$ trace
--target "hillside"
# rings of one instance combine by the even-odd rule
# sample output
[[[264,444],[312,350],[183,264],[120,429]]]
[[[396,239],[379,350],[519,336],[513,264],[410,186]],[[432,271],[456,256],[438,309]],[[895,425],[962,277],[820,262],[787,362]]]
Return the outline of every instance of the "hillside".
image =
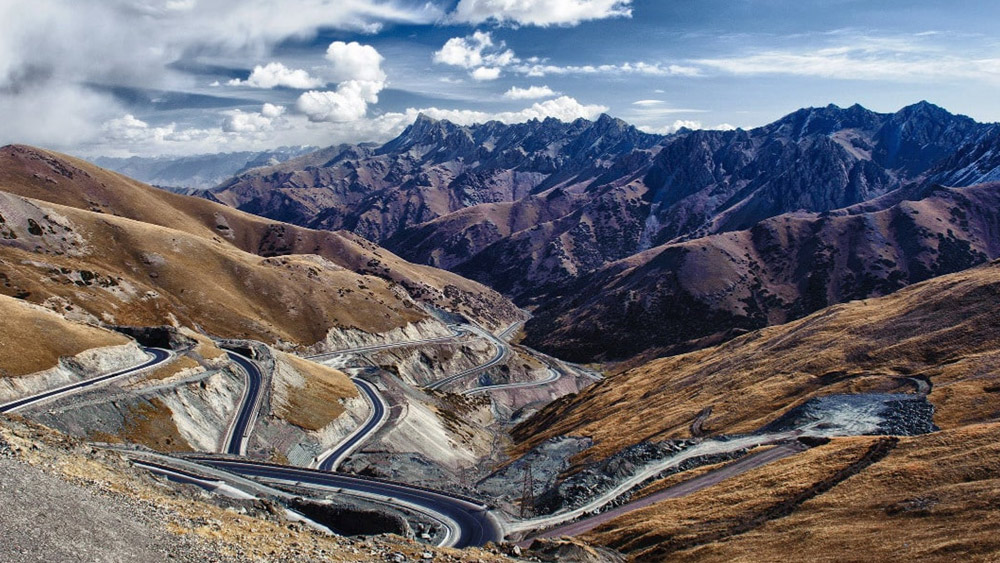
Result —
[[[882,438],[845,438],[752,471],[685,498],[665,501],[617,519],[583,537],[588,541],[614,547],[637,561],[786,561],[791,544],[798,559],[815,560],[844,559],[876,561],[902,558],[925,561],[988,560],[1000,549],[1000,526],[993,514],[1000,498],[1000,468],[997,464],[1000,423],[967,426],[930,435],[900,438],[887,456],[846,479],[837,479],[837,473],[859,462],[873,445],[886,440]],[[795,498],[804,500],[786,516],[779,508]],[[830,490],[817,493],[818,486],[825,481],[835,484]]]
[[[889,294],[905,286],[976,265],[1000,256],[1000,183],[963,188],[937,188],[925,191],[921,200],[905,200],[881,210],[867,211],[862,206],[818,214],[787,214],[762,221],[751,228],[663,245],[609,265],[567,287],[545,295],[527,326],[527,343],[568,358],[618,360],[637,354],[676,353],[723,340],[745,331],[787,322],[836,303]]]
[[[999,386],[995,367],[1000,355],[1000,323],[995,311],[1000,303],[1000,263],[994,263],[923,282],[878,299],[866,299],[833,306],[797,321],[752,332],[721,345],[686,354],[658,359],[598,383],[577,395],[559,399],[513,430],[521,451],[557,435],[588,436],[595,441],[587,456],[600,457],[637,442],[691,436],[691,426],[703,409],[712,408],[700,428],[709,435],[753,432],[810,397],[835,393],[913,389],[913,377],[931,383],[930,401],[935,406],[934,421],[943,430],[996,420],[998,414],[991,396]]]
[[[924,199],[937,181],[961,187],[987,180],[998,129],[922,101],[892,113],[876,113],[860,106],[805,108],[751,131],[682,131],[666,136],[648,135],[611,116],[565,123],[552,119],[508,126],[494,122],[466,127],[422,116],[397,138],[381,146],[335,146],[276,165],[242,173],[212,191],[211,197],[243,210],[309,227],[348,230],[389,248],[408,260],[445,268],[485,284],[538,313],[532,343],[583,360],[618,358],[703,337],[755,328],[799,316],[844,299],[880,295],[912,282],[984,261],[984,257],[942,259],[942,265],[895,262],[877,273],[867,264],[850,266],[855,280],[833,288],[803,268],[780,268],[759,244],[773,244],[753,237],[795,239],[799,263],[816,258],[826,267],[835,251],[845,258],[860,242],[844,234],[808,233],[823,223],[796,224],[789,235],[768,235],[773,226],[757,224],[785,214],[883,211],[906,200]],[[655,288],[648,302],[630,303],[633,326],[647,326],[649,318],[664,319],[664,328],[650,336],[618,328],[629,322],[604,320],[605,313],[588,303],[571,312],[584,295],[599,301],[622,271],[650,261],[651,249],[660,259],[644,269],[649,278],[662,277],[667,288]],[[719,294],[716,282],[682,271],[690,245],[725,248],[707,257],[705,271],[740,278],[728,304],[702,303],[703,294]],[[889,244],[923,254],[939,245],[904,225],[860,225],[867,235],[889,237]],[[991,233],[968,234],[954,228],[955,245],[992,246]],[[673,319],[697,314],[704,326],[692,328],[675,323]],[[650,289],[632,278],[622,291]],[[698,240],[733,232],[736,240]],[[621,303],[623,294],[615,293],[607,301]],[[616,328],[610,340],[599,332]],[[663,309],[661,297],[675,304]],[[594,323],[575,321],[594,315]],[[549,335],[560,329],[574,334]]]
[[[5,235],[0,249],[9,265],[4,293],[23,297],[35,303],[76,307],[95,319],[118,324],[162,324],[173,314],[181,324],[198,326],[219,336],[244,336],[271,342],[284,341],[306,346],[322,341],[332,327],[382,333],[428,317],[412,300],[465,314],[488,327],[503,326],[517,318],[517,310],[498,294],[455,275],[432,268],[413,265],[353,235],[308,230],[255,217],[205,200],[164,192],[68,157],[27,147],[13,146],[0,150],[0,188],[4,193]]]
[[[120,334],[95,327],[69,321],[54,312],[4,295],[0,295],[0,367],[0,378],[21,376],[41,371],[55,366],[61,357],[73,356],[89,349],[127,344],[128,339]]]

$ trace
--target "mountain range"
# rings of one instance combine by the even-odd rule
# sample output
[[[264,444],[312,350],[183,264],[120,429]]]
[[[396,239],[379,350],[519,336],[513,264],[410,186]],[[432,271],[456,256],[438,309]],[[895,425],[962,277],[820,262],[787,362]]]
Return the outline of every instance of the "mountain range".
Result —
[[[175,157],[99,157],[92,160],[97,165],[143,182],[183,193],[197,193],[197,191],[211,188],[235,175],[256,167],[273,165],[315,150],[315,147],[282,147],[272,150],[253,152],[248,151]]]
[[[750,130],[716,131],[683,130],[668,136],[650,135],[610,116],[567,123],[552,119],[510,125],[494,122],[466,127],[422,115],[398,137],[380,146],[341,145],[242,173],[212,189],[208,197],[249,212],[317,229],[347,230],[382,245],[410,261],[444,268],[489,285],[535,313],[526,328],[528,344],[578,360],[621,359],[651,350],[681,350],[728,338],[740,331],[797,318],[832,303],[889,293],[907,284],[961,269],[997,256],[990,201],[994,188],[945,192],[935,186],[966,187],[998,177],[1000,129],[922,101],[893,113],[876,113],[860,106],[804,108],[768,125]],[[694,250],[704,259],[684,260]]]

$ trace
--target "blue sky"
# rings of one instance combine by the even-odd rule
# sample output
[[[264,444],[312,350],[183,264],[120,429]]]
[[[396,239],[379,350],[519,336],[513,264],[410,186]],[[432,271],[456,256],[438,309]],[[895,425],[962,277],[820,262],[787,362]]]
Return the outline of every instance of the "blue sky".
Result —
[[[0,124],[0,142],[32,143],[82,155],[181,154],[386,140],[404,128],[420,112],[465,123],[494,119],[513,122],[535,117],[592,118],[605,111],[649,131],[668,133],[679,127],[755,127],[804,106],[857,104],[887,112],[923,99],[983,121],[1000,121],[995,91],[1000,83],[1000,45],[991,29],[1000,14],[995,3],[876,0],[458,0],[435,2],[400,0],[104,0],[98,4],[64,0],[0,0]]]

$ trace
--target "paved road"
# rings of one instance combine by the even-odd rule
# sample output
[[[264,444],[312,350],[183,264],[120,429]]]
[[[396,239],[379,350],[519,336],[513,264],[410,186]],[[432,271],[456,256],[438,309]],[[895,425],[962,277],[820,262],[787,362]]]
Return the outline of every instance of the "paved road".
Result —
[[[563,373],[558,369],[550,367],[548,370],[550,375],[545,379],[532,381],[493,385],[489,385],[477,387],[463,391],[460,394],[468,396],[475,394],[497,390],[529,387],[545,385],[556,381],[562,377]]]
[[[381,427],[388,418],[389,413],[388,404],[375,388],[373,384],[360,378],[351,379],[367,398],[372,410],[367,420],[339,444],[319,458],[318,469],[328,471],[334,471],[342,461],[362,445],[366,439]]]
[[[0,405],[0,412],[11,412],[43,401],[67,395],[92,386],[110,381],[114,379],[135,373],[165,362],[173,357],[173,352],[157,348],[142,348],[151,356],[149,360],[139,365],[121,370],[108,374],[70,384]]]
[[[427,389],[439,389],[461,379],[481,372],[504,361],[510,353],[509,346],[502,340],[492,334],[482,330],[477,327],[472,327],[472,331],[493,343],[496,349],[496,353],[491,359],[484,363],[462,371],[455,374],[438,380],[426,386]]]
[[[548,530],[531,538],[540,537],[545,538],[580,535],[624,514],[643,508],[664,500],[686,496],[753,469],[804,451],[807,447],[798,442],[782,444],[768,450],[746,456],[737,461],[655,493],[599,514]],[[524,541],[530,544],[530,539]]]
[[[237,460],[228,460],[195,456],[191,458],[202,464],[228,471],[244,477],[256,478],[271,482],[294,484],[370,497],[394,504],[408,505],[432,515],[438,515],[454,532],[445,545],[458,548],[483,545],[491,541],[496,542],[503,538],[502,527],[489,511],[488,507],[440,492],[391,482],[369,480],[352,476],[322,471]]]
[[[234,421],[230,427],[224,446],[225,452],[234,455],[243,455],[246,451],[246,446],[252,430],[253,422],[256,418],[259,405],[261,387],[263,378],[259,368],[252,360],[232,351],[227,351],[229,358],[238,365],[247,376],[247,384]]]

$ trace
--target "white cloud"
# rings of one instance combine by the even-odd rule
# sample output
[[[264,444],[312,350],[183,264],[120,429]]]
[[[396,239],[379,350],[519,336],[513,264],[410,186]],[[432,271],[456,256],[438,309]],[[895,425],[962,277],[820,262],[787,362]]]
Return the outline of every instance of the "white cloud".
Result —
[[[331,79],[341,82],[335,91],[311,91],[301,94],[296,103],[296,109],[314,122],[331,122],[338,123],[355,121],[364,118],[367,113],[368,105],[378,103],[378,94],[385,88],[387,76],[380,66],[384,59],[374,47],[353,42],[348,43],[337,41],[330,44],[325,57],[332,64],[329,73]]]
[[[102,137],[95,146],[101,154],[112,156],[194,154],[266,149],[284,145],[308,145],[325,146],[339,143],[384,142],[398,135],[422,113],[437,119],[445,119],[464,125],[497,120],[508,124],[551,117],[566,121],[582,118],[593,119],[609,109],[603,106],[583,104],[572,98],[564,96],[535,104],[520,110],[496,113],[468,110],[458,110],[435,108],[410,108],[402,112],[389,112],[373,117],[363,117],[348,121],[311,121],[308,115],[286,112],[278,106],[265,105],[260,112],[221,111],[222,125],[208,128],[178,128],[176,124],[154,127],[130,115],[108,120],[101,129]],[[318,96],[317,107],[326,108],[325,96]],[[90,149],[89,154],[98,154]]]
[[[479,67],[470,73],[470,76],[477,81],[490,81],[498,79],[500,76],[501,72],[500,68],[492,67]]]
[[[643,100],[639,100],[632,102],[632,106],[633,105],[644,107],[651,107],[661,105],[665,103],[663,100],[651,99],[645,99]]]
[[[277,105],[269,103],[264,103],[262,107],[261,114],[265,116],[265,117],[274,118],[278,117],[284,114],[286,110],[284,106]]]
[[[375,82],[352,80],[340,84],[336,91],[310,91],[302,94],[297,100],[296,109],[306,115],[310,121],[319,122],[346,122],[355,121],[365,117],[369,104],[378,103],[378,94],[384,84]]]
[[[384,58],[374,47],[353,42],[348,43],[337,41],[330,44],[327,50],[326,58],[331,64],[330,77],[333,81],[340,82],[354,80],[370,82],[385,82],[386,76],[381,67]]]
[[[562,96],[554,99],[535,103],[529,107],[518,111],[492,113],[472,110],[447,110],[435,108],[426,108],[418,110],[410,109],[404,115],[407,119],[411,115],[415,118],[418,113],[424,113],[436,119],[445,119],[461,125],[469,125],[475,123],[483,123],[489,121],[500,121],[506,123],[516,123],[528,121],[532,119],[543,119],[551,117],[564,121],[571,121],[579,118],[592,119],[609,110],[606,106],[582,104],[574,98],[566,96]]]
[[[429,23],[441,20],[443,12],[432,3],[415,3],[408,0],[337,0],[285,0],[279,3],[268,0],[110,0],[89,3],[76,0],[34,0],[26,2],[0,1],[0,124],[0,142],[26,142],[70,150],[104,135],[100,125],[127,112],[112,95],[89,88],[88,83],[166,90],[190,90],[194,85],[190,77],[167,66],[190,53],[207,52],[229,59],[266,56],[273,45],[285,39],[311,37],[321,27],[371,32],[382,22]]]
[[[846,37],[834,36],[843,42],[818,49],[772,50],[721,58],[699,59],[690,62],[712,70],[741,76],[764,75],[780,75],[803,76],[845,80],[868,80],[916,82],[951,80],[1000,81],[1000,57],[959,57],[924,43],[931,36],[899,37]]]
[[[499,77],[501,71],[505,70],[531,77],[543,77],[549,75],[593,74],[608,75],[620,75],[624,74],[654,76],[698,76],[702,73],[697,67],[681,65],[640,62],[627,62],[620,64],[586,65],[554,65],[533,57],[523,61],[503,42],[496,43],[490,32],[475,31],[471,36],[450,38],[433,56],[434,62],[447,65],[470,69],[472,77],[477,80],[491,80]]]
[[[673,123],[658,127],[648,126],[640,126],[637,128],[644,132],[648,133],[664,135],[674,133],[682,129],[701,130],[705,129],[710,130],[717,130],[726,131],[735,130],[736,128],[729,124],[725,123],[710,127],[705,127],[700,121],[692,120],[676,120]]]
[[[487,22],[542,26],[561,25],[576,25],[584,21],[618,17],[631,17],[631,0],[461,0],[450,15],[450,20],[475,24]]]
[[[517,100],[530,99],[537,99],[557,96],[557,92],[554,91],[546,85],[541,86],[531,86],[527,88],[511,87],[508,91],[503,94],[505,98]]]
[[[307,71],[299,69],[289,69],[279,62],[272,62],[265,65],[257,65],[246,80],[232,79],[227,84],[234,86],[248,86],[256,88],[270,89],[280,86],[297,89],[305,89],[321,87],[325,82],[309,75]]]
[[[434,61],[438,63],[470,69],[486,66],[493,67],[503,67],[517,61],[513,51],[506,49],[505,43],[495,44],[490,32],[475,31],[472,36],[451,38],[440,49],[434,53]]]
[[[244,112],[238,109],[221,112],[226,116],[222,126],[222,131],[230,133],[252,133],[270,131],[275,127],[277,121],[285,112],[286,107],[265,103],[260,112]]]
[[[632,63],[592,65],[568,65],[564,66],[540,63],[516,65],[512,70],[521,74],[533,77],[543,77],[549,75],[568,75],[579,74],[583,75],[596,74],[605,75],[624,74],[652,76],[670,76],[693,77],[702,75],[702,71],[696,67],[688,65],[649,63],[640,61]]]

